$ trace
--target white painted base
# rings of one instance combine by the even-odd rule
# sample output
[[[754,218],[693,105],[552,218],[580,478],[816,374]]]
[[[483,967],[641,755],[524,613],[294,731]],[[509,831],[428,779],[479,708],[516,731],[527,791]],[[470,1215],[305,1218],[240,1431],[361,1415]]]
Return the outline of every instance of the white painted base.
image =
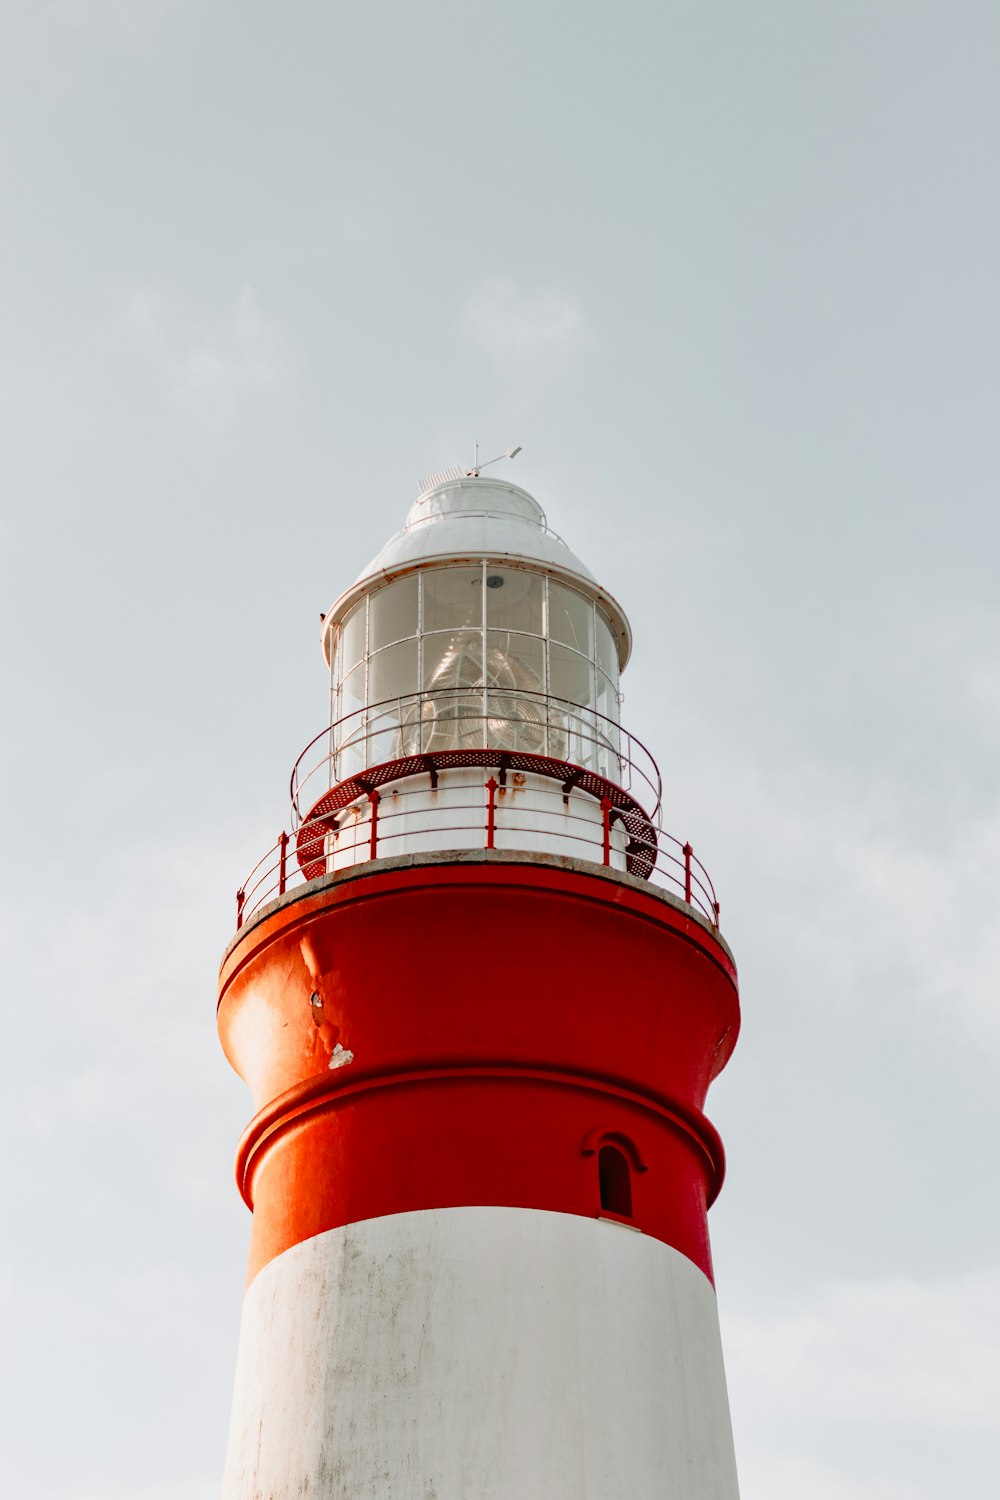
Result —
[[[329,1231],[286,1252],[264,1268],[248,1290],[244,1309],[223,1500],[617,1500],[739,1500],[714,1290],[697,1267],[671,1248],[617,1223],[522,1209],[474,1207],[394,1215]]]

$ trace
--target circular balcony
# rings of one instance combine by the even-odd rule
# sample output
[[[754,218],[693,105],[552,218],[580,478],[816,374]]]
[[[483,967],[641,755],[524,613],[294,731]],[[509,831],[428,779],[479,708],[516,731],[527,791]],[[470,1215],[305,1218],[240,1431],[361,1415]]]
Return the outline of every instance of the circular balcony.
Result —
[[[405,853],[481,848],[573,857],[671,888],[717,927],[719,907],[711,881],[690,847],[661,829],[661,777],[653,757],[640,741],[596,710],[540,693],[481,687],[418,692],[366,706],[335,721],[313,739],[298,758],[291,777],[291,837],[285,832],[249,875],[237,895],[237,925],[292,886],[369,861]]]
[[[291,776],[292,819],[295,830],[322,796],[336,786],[388,762],[460,752],[491,750],[517,756],[541,757],[580,768],[620,787],[645,808],[651,823],[659,823],[662,787],[659,770],[650,752],[614,720],[592,709],[539,692],[481,687],[421,691],[366,706],[340,718],[315,737],[298,757]]]

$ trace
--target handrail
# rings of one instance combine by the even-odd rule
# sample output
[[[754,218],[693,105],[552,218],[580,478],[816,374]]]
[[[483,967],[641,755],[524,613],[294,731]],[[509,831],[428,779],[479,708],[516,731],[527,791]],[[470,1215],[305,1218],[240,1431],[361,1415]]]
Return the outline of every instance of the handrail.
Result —
[[[424,830],[441,837],[457,835],[456,848],[470,848],[469,835],[480,827],[482,849],[497,848],[497,834],[548,836],[557,828],[559,841],[580,845],[575,857],[603,868],[617,868],[623,840],[615,848],[615,825],[622,812],[607,797],[600,800],[600,818],[595,820],[593,797],[576,785],[533,779],[533,796],[550,799],[548,805],[528,812],[518,807],[516,821],[509,821],[507,807],[497,796],[498,783],[491,773],[479,792],[466,781],[454,788],[461,798],[428,808],[425,787],[408,787],[405,779],[396,785],[394,798],[383,797],[377,787],[356,794],[354,806],[368,802],[368,816],[360,815],[351,829],[323,812],[300,825],[298,839],[318,843],[332,836],[338,859],[357,851],[360,862],[393,856],[397,840],[407,838],[408,798],[419,804]],[[649,883],[671,890],[718,929],[720,907],[710,876],[690,845],[658,828],[653,841],[637,837],[634,821],[625,848],[636,855]],[[289,835],[283,831],[275,844],[258,860],[237,893],[237,929],[275,898],[315,877],[315,866],[288,859]],[[481,815],[482,822],[454,821],[462,812]],[[447,776],[447,770],[434,771],[435,778]]]
[[[481,687],[428,689],[364,705],[326,726],[307,744],[292,769],[290,787],[293,832],[320,794],[369,766],[406,755],[430,753],[439,748],[490,748],[544,753],[600,772],[639,798],[658,827],[661,816],[662,781],[656,761],[644,744],[616,721],[596,709],[550,694],[530,690]]]

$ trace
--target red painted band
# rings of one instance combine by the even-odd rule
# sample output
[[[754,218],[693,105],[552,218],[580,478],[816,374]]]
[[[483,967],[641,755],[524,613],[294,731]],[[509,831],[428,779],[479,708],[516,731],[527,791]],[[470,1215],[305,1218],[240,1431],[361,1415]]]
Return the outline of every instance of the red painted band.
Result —
[[[253,1212],[253,1177],[261,1155],[278,1137],[315,1114],[338,1107],[354,1095],[365,1092],[416,1087],[427,1083],[478,1084],[516,1080],[557,1086],[595,1094],[645,1110],[689,1139],[705,1157],[706,1207],[712,1206],[722,1188],[725,1174],[725,1153],[720,1136],[706,1116],[675,1101],[646,1098],[610,1079],[567,1074],[542,1067],[535,1069],[499,1066],[429,1067],[398,1074],[354,1074],[339,1087],[326,1075],[319,1075],[289,1090],[252,1119],[241,1138],[236,1154],[235,1171],[237,1186],[248,1208]],[[581,1143],[581,1155],[594,1155],[596,1141],[609,1133],[606,1128],[591,1129]],[[470,1205],[492,1201],[479,1196],[482,1168],[477,1168],[476,1182],[470,1186]],[[648,1169],[637,1147],[629,1141],[634,1163],[639,1171]],[[393,1206],[385,1206],[382,1214],[394,1212]],[[427,1185],[430,1197],[434,1197],[432,1183]]]
[[[245,1141],[241,1176],[254,1205],[250,1274],[290,1247],[340,1225],[420,1210],[489,1205],[548,1210],[592,1217],[602,1211],[599,1159],[592,1142],[596,1120],[602,1142],[631,1143],[646,1169],[632,1172],[633,1223],[646,1234],[670,1244],[711,1275],[706,1205],[721,1176],[720,1152],[711,1151],[707,1130],[696,1132],[680,1114],[601,1083],[512,1068],[505,1072],[430,1070],[425,1076],[364,1081],[361,1087],[332,1093],[317,1088],[310,1099],[288,1100],[288,1111]]]
[[[567,865],[438,856],[333,880],[287,901],[242,933],[223,964],[219,1024],[227,1054],[250,1085],[259,1111],[240,1144],[240,1188],[254,1207],[251,1272],[292,1245],[338,1225],[420,1209],[493,1204],[592,1215],[602,1210],[601,1141],[626,1143],[637,1226],[679,1249],[710,1274],[706,1211],[721,1183],[724,1159],[718,1137],[701,1112],[706,1090],[730,1054],[739,1025],[732,961],[721,943],[682,910],[624,881]]]
[[[291,924],[308,923],[321,913],[350,902],[380,897],[395,890],[431,890],[478,881],[497,886],[559,891],[571,884],[578,893],[589,883],[595,887],[588,898],[603,905],[609,903],[662,926],[669,926],[679,938],[692,944],[737,987],[737,968],[728,950],[704,920],[684,910],[676,898],[661,888],[631,879],[612,869],[570,867],[565,859],[533,853],[530,858],[506,851],[463,851],[459,857],[446,851],[368,862],[317,880],[270,904],[241,928],[227,946],[220,966],[218,1010],[228,987],[245,964],[254,959],[269,942],[291,930]]]

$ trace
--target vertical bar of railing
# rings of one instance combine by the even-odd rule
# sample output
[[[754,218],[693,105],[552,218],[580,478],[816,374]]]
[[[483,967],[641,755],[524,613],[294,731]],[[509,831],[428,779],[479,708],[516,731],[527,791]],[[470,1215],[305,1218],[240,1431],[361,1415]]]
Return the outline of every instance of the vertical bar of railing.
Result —
[[[282,830],[278,842],[279,859],[278,876],[278,896],[285,895],[287,883],[287,856],[288,834]]]
[[[485,784],[488,795],[486,829],[486,848],[492,850],[495,846],[495,803],[497,784],[496,780],[492,775]]]
[[[693,852],[692,846],[688,842],[683,845],[684,865],[684,899],[689,905],[691,902],[692,890],[691,867],[691,859]]]
[[[479,589],[482,615],[481,632],[481,648],[482,690],[481,704],[482,716],[482,747],[489,747],[489,685],[488,656],[488,622],[486,579],[487,575],[487,561],[483,560],[480,570],[480,580]]]
[[[377,789],[372,789],[368,794],[371,812],[370,817],[370,859],[374,861],[377,857],[378,825],[378,810],[380,799],[380,795]]]
[[[603,797],[600,804],[602,813],[603,833],[603,862],[605,866],[610,866],[611,858],[611,839],[610,835],[611,829],[610,816],[613,804],[608,797]]]
[[[243,913],[245,902],[245,893],[243,889],[239,889],[236,894],[237,909],[236,926],[238,931],[241,928],[243,919]]]

